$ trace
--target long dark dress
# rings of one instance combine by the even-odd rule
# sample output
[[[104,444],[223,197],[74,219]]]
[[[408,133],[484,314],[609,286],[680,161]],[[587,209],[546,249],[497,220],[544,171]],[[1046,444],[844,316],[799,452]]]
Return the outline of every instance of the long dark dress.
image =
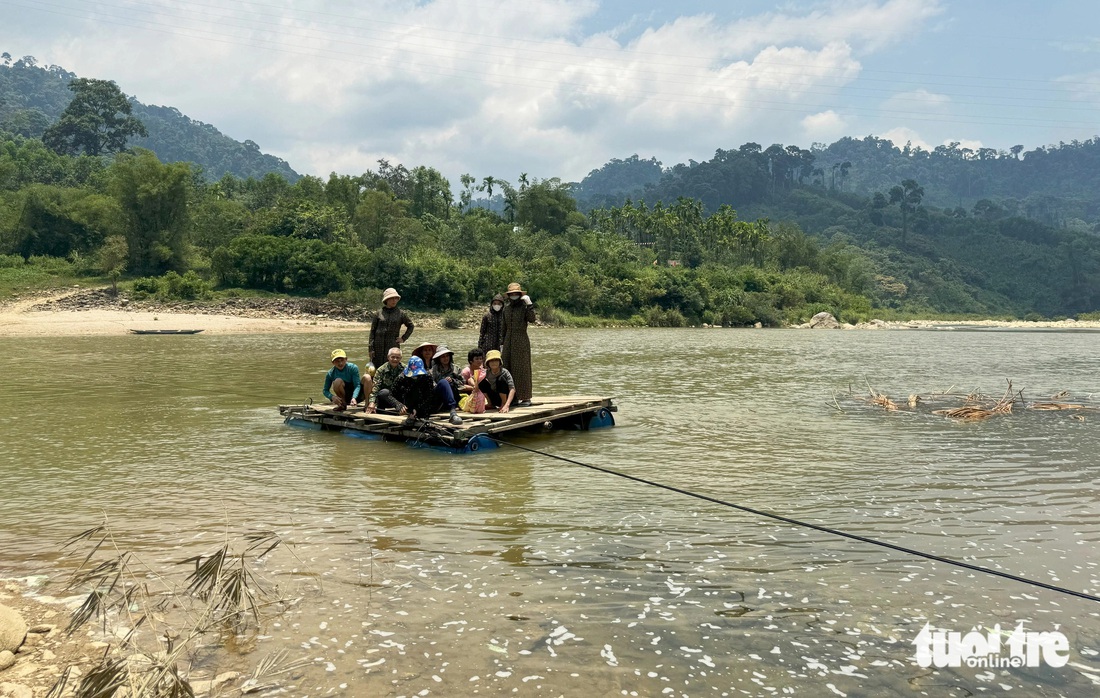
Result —
[[[397,345],[400,329],[403,324],[407,328],[400,341],[407,341],[414,329],[414,325],[404,310],[397,308],[389,308],[383,307],[374,316],[372,320],[368,343],[371,362],[378,368],[386,363],[388,351]]]
[[[504,367],[508,369],[514,380],[516,391],[516,402],[532,399],[532,360],[530,344],[527,332],[528,325],[535,322],[536,318],[534,307],[526,305],[521,298],[506,303],[502,311],[504,332],[502,359]]]
[[[478,348],[485,352],[492,350],[500,351],[503,344],[504,333],[503,320],[503,309],[500,311],[494,311],[490,308],[484,315],[481,322],[478,344]]]

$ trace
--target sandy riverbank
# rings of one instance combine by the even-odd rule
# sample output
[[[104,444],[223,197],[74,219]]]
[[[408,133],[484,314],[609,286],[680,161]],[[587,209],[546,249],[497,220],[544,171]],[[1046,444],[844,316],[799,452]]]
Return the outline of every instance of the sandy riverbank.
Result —
[[[64,336],[101,336],[129,334],[131,329],[202,329],[205,334],[233,334],[360,331],[370,329],[363,323],[345,321],[261,318],[155,311],[141,311],[131,312],[116,310],[62,311],[9,311],[0,311],[0,336],[19,337]]]
[[[1037,330],[1048,329],[1059,330],[1093,330],[1100,329],[1100,321],[1078,321],[1071,319],[1057,321],[953,320],[927,320],[885,321],[875,320],[857,325],[841,325],[838,329],[847,330],[922,330],[977,329],[1004,329]]]
[[[179,303],[170,305],[142,302],[131,302],[124,298],[112,298],[102,289],[72,289],[41,296],[14,299],[0,305],[0,337],[108,336],[129,334],[131,330],[171,330],[202,329],[204,334],[308,333],[358,331],[369,331],[369,324],[346,309],[332,309],[319,302],[295,302],[279,299],[232,299],[213,305]],[[431,329],[440,325],[439,317],[411,314],[418,327]]]

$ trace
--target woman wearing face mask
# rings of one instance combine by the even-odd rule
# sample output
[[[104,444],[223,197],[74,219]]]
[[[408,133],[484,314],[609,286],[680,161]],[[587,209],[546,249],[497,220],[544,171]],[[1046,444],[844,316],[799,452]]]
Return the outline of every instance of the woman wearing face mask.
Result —
[[[527,331],[528,325],[536,321],[533,302],[518,282],[508,285],[507,294],[508,301],[502,311],[504,333],[502,355],[504,367],[510,372],[515,384],[516,407],[526,407],[531,405],[532,387],[531,349]]]
[[[478,343],[478,348],[485,352],[493,350],[501,351],[503,343],[503,311],[505,300],[503,294],[496,294],[491,302],[489,311],[485,313],[482,319]]]

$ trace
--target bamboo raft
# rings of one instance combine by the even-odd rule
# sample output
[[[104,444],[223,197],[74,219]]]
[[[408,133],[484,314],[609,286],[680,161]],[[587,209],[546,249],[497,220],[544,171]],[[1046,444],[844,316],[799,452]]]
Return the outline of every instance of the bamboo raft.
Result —
[[[449,451],[467,453],[499,447],[495,440],[513,431],[538,428],[583,430],[614,426],[613,412],[618,411],[611,398],[592,396],[559,396],[534,398],[530,407],[513,407],[505,414],[494,411],[477,414],[460,413],[464,424],[454,426],[448,422],[448,414],[435,414],[429,419],[410,420],[406,417],[390,412],[367,414],[362,406],[339,411],[329,404],[280,405],[279,410],[287,425],[313,429],[338,431],[353,437],[378,440],[403,441],[412,446],[443,449]]]

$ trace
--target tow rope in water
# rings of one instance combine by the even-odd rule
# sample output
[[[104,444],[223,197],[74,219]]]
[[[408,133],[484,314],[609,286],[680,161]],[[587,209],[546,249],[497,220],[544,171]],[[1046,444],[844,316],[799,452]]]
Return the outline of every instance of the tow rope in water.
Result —
[[[1023,577],[985,567],[858,535],[741,505],[699,493],[611,469],[582,462],[495,438],[487,437],[496,443],[636,482],[738,510],[755,515],[814,530],[868,544],[885,548],[937,562],[1003,578],[1024,584],[1100,603],[1100,597],[1094,595]]]

